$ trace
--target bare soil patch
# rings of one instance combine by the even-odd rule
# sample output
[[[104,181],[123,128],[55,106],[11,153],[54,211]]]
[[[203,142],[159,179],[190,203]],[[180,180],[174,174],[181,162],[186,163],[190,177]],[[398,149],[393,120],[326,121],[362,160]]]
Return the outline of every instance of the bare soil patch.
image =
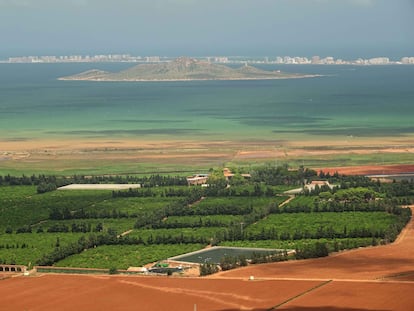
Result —
[[[333,311],[338,310],[378,310],[392,310],[396,311],[399,310],[403,311],[412,310],[414,306],[414,295],[412,294],[414,289],[414,283],[390,283],[344,282],[336,281],[328,284],[307,294],[297,298],[283,306],[279,309],[286,310],[301,310],[305,311],[320,310],[329,310]]]
[[[0,141],[0,160],[7,167],[35,167],[39,169],[51,169],[56,171],[68,169],[88,168],[96,166],[97,161],[106,165],[139,164],[162,164],[174,167],[203,166],[210,167],[228,162],[271,161],[286,161],[292,159],[329,160],[340,155],[401,154],[414,153],[414,140],[410,136],[398,140],[394,138],[374,139],[355,139],[346,142],[332,138],[328,140],[308,140],[286,141],[280,140],[224,141],[182,140],[159,140],[127,139],[112,140],[84,139],[63,139],[59,140],[43,139],[28,140],[23,143],[14,141]]]
[[[406,164],[404,165],[375,165],[353,166],[338,167],[318,168],[314,168],[317,172],[322,171],[326,173],[334,174],[336,171],[340,174],[351,175],[390,175],[395,174],[414,173],[414,164]]]
[[[45,311],[50,310],[136,310],[194,310],[194,304],[198,310],[253,310],[268,309],[284,301],[288,297],[295,296],[314,287],[321,282],[315,281],[303,281],[299,282],[287,281],[214,280],[210,279],[194,278],[140,277],[54,275],[49,275],[40,277],[15,278],[2,281],[1,287],[2,301],[0,305],[0,310],[30,310],[34,311],[39,310]]]

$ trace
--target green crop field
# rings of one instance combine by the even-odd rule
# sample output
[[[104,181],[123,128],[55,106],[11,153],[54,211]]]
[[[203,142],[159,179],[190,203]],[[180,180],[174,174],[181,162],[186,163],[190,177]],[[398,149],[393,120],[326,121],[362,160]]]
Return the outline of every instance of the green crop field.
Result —
[[[306,245],[318,242],[322,243],[326,243],[330,252],[336,251],[344,249],[349,249],[361,247],[368,246],[372,245],[372,238],[358,238],[336,239],[330,239],[323,238],[319,239],[313,239],[291,240],[284,241],[276,240],[266,240],[244,241],[228,241],[219,243],[220,246],[239,247],[258,248],[281,249],[287,249],[285,250],[301,248]]]
[[[132,198],[114,198],[108,199],[101,201],[89,206],[84,211],[91,212],[107,212],[109,215],[114,209],[118,212],[123,213],[129,215],[135,215],[139,213],[158,208],[162,208],[177,201],[179,199],[172,197],[159,197],[155,198],[151,197],[136,197]]]
[[[58,245],[63,246],[77,241],[84,234],[80,233],[22,233],[20,234],[0,234],[0,260],[9,263],[29,265],[35,265],[44,254],[52,252]]]
[[[410,218],[410,210],[399,206],[413,201],[414,182],[379,184],[363,177],[336,176],[329,183],[343,185],[342,189],[325,189],[304,195],[298,195],[283,207],[279,206],[290,196],[277,194],[282,189],[299,188],[305,176],[316,178],[316,173],[304,170],[299,174],[286,168],[255,167],[256,173],[243,185],[227,187],[224,179],[206,188],[183,185],[183,178],[154,176],[145,180],[146,186],[135,191],[75,190],[42,192],[33,182],[36,178],[0,178],[0,263],[57,265],[61,266],[124,269],[130,266],[138,266],[202,248],[208,245],[238,246],[279,249],[308,249],[302,253],[309,257],[309,245],[322,244],[330,251],[392,242]],[[99,177],[102,182],[113,182],[113,177]],[[23,180],[29,185],[18,185]]]
[[[305,213],[283,214],[276,214],[270,215],[266,218],[250,226],[245,230],[247,235],[260,237],[263,232],[267,231],[274,230],[276,235],[288,234],[290,236],[285,239],[294,238],[296,232],[304,232],[305,235],[313,236],[317,235],[319,231],[329,231],[333,236],[346,234],[350,235],[354,232],[366,231],[375,233],[387,230],[391,225],[395,223],[397,216],[382,212],[344,212],[340,213],[328,212],[322,213]],[[354,237],[359,237],[357,233]]]
[[[100,268],[108,268],[126,269],[129,267],[137,267],[163,259],[200,249],[203,246],[199,244],[169,245],[161,244],[163,245],[153,245],[149,246],[141,245],[124,245],[110,246],[106,245],[91,249],[86,250],[79,254],[68,257],[56,263],[56,266],[67,267]]]
[[[136,219],[130,218],[101,218],[99,219],[82,219],[60,220],[45,220],[38,224],[32,226],[32,231],[36,232],[41,229],[46,235],[50,232],[65,232],[67,228],[67,232],[78,232],[80,231],[85,233],[90,232],[96,232],[96,228],[101,225],[103,231],[110,229],[115,230],[116,233],[120,234],[133,228]]]
[[[193,216],[170,216],[163,222],[167,225],[171,227],[184,227],[184,225],[188,227],[200,227],[204,226],[208,227],[213,226],[221,226],[225,227],[230,226],[237,224],[238,225],[244,221],[244,217],[240,215],[214,215],[202,216],[197,215]]]
[[[132,237],[136,237],[141,238],[146,242],[151,236],[155,240],[157,236],[160,237],[172,237],[172,238],[184,236],[185,237],[204,238],[208,240],[214,238],[216,234],[224,233],[226,229],[222,227],[202,227],[200,228],[190,228],[168,229],[137,229],[132,232],[127,236]]]

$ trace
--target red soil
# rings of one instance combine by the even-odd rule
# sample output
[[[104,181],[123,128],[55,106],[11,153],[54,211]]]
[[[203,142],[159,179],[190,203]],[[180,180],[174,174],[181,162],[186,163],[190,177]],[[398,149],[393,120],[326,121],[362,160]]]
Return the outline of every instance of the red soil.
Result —
[[[414,306],[414,297],[413,293],[414,287],[414,283],[384,283],[344,282],[336,281],[328,284],[313,291],[309,294],[299,297],[293,301],[284,305],[281,309],[286,310],[318,311],[337,310],[378,310],[399,310],[404,311],[413,310]]]
[[[342,167],[322,168],[314,168],[317,172],[322,171],[326,173],[334,174],[336,171],[340,174],[351,175],[376,175],[391,174],[414,173],[414,165],[410,165],[377,165],[355,166]]]
[[[0,282],[0,290],[1,298],[0,309],[5,311],[18,310],[44,311],[51,310],[86,310],[90,311],[99,310],[195,310],[247,310],[268,309],[285,301],[287,297],[295,296],[316,286],[322,282],[315,281],[279,281],[275,280],[259,281],[237,280],[220,280],[196,278],[137,277],[84,276],[66,275],[49,275],[40,277],[22,277],[5,280]]]

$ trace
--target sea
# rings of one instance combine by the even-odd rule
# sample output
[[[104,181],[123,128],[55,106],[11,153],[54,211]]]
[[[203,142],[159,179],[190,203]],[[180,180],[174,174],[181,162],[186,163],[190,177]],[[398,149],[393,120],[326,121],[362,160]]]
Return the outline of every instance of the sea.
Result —
[[[367,66],[311,65],[258,65],[261,69],[321,75],[313,78],[273,80],[221,81],[137,82],[60,81],[59,77],[75,74],[91,69],[118,71],[135,65],[130,63],[97,63],[15,64],[2,63],[0,67],[0,141],[25,141],[33,139],[84,139],[197,140],[213,141],[217,140],[250,141],[258,140],[329,139],[400,137],[414,134],[414,66],[406,65]]]

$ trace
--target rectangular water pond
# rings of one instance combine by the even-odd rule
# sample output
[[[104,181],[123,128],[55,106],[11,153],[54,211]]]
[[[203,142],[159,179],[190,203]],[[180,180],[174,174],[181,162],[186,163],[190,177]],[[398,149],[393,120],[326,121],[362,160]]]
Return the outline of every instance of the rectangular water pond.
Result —
[[[199,263],[212,263],[219,264],[222,258],[227,256],[234,257],[243,256],[247,259],[251,259],[254,253],[263,255],[264,254],[268,255],[280,253],[286,250],[278,249],[252,248],[234,247],[228,247],[217,246],[197,251],[169,258],[171,260],[184,262]]]

